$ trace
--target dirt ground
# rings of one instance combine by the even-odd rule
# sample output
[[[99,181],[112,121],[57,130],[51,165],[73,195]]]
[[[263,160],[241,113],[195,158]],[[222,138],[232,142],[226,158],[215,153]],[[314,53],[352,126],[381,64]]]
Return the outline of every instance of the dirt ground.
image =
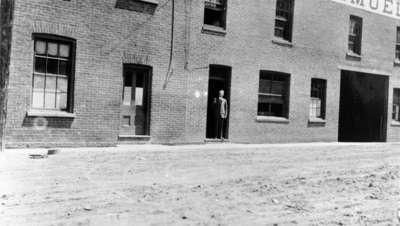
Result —
[[[0,155],[0,225],[58,225],[92,225],[96,226],[123,225],[399,225],[400,175],[400,144],[305,144],[283,145],[214,145],[197,146],[123,146],[115,148],[103,148],[61,149],[61,153],[42,159],[30,159],[29,154],[44,153],[45,150],[8,150]]]

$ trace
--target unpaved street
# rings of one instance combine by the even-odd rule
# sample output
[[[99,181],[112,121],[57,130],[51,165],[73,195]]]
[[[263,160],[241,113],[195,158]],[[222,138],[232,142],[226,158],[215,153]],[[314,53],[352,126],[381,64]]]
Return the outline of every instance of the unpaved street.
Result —
[[[284,145],[212,145],[199,146],[123,146],[115,148],[77,149],[61,149],[61,153],[42,159],[30,159],[29,154],[41,153],[45,150],[8,150],[4,153],[0,153],[0,225],[108,225],[376,225],[398,225],[398,214],[400,195],[400,144],[314,144]]]

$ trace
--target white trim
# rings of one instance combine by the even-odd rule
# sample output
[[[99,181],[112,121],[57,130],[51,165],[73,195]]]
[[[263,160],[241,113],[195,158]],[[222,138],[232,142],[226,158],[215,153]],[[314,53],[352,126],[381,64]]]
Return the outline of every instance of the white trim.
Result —
[[[290,122],[288,118],[272,116],[256,116],[256,121],[261,122],[269,122],[284,123],[288,123]]]
[[[355,66],[343,65],[338,65],[338,67],[340,70],[344,70],[357,72],[370,73],[368,74],[383,75],[390,76],[394,73],[392,71],[388,71],[373,69],[359,67]]]
[[[312,117],[313,118],[309,118],[309,122],[312,123],[326,123],[326,120],[325,119]]]
[[[392,120],[390,125],[393,126],[400,127],[400,122],[395,120]]]
[[[158,5],[159,3],[159,1],[157,0],[138,0],[136,1],[147,3]]]
[[[120,135],[117,137],[122,138],[129,138],[136,139],[134,138],[141,139],[149,139],[152,137],[149,135]]]
[[[203,24],[202,31],[202,33],[204,33],[218,35],[222,36],[226,35],[226,29],[225,29],[222,27],[216,26],[205,24]]]
[[[49,110],[43,110],[31,109],[27,111],[27,116],[34,117],[51,117],[68,118],[74,118],[77,116],[73,113],[63,111]]]
[[[271,39],[272,43],[283,46],[292,47],[293,47],[293,42],[291,42],[282,38],[274,36],[272,40]]]

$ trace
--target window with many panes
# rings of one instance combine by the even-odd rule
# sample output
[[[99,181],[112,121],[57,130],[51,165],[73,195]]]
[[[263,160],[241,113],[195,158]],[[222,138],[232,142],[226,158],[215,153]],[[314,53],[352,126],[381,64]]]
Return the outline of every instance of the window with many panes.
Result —
[[[206,0],[205,2],[204,17],[204,24],[223,28],[224,30],[226,27],[226,11],[227,9],[226,4],[226,0]]]
[[[34,69],[33,78],[32,109],[40,109],[64,111],[71,111],[71,105],[70,94],[73,72],[73,53],[74,43],[72,40],[56,36],[42,35],[34,35]]]
[[[400,27],[397,27],[396,38],[396,44],[395,55],[395,59],[398,61],[400,61]]]
[[[354,54],[361,55],[361,51],[362,31],[362,18],[355,16],[351,15],[350,18],[349,32],[348,43],[348,48],[349,52]]]
[[[291,42],[292,38],[292,30],[293,18],[294,0],[277,0],[276,5],[275,29],[275,33],[274,31],[275,36],[283,39],[287,41]]]
[[[400,121],[400,88],[394,88],[393,93],[393,106],[392,115],[392,119],[396,121]]]
[[[325,119],[325,111],[326,91],[326,80],[322,79],[313,78],[311,81],[311,90],[309,111],[309,115],[310,119],[315,119],[317,118],[321,119]]]
[[[278,72],[266,71],[261,71],[260,74],[259,86],[258,99],[258,116],[265,116],[288,117],[289,87],[290,75],[288,74]]]

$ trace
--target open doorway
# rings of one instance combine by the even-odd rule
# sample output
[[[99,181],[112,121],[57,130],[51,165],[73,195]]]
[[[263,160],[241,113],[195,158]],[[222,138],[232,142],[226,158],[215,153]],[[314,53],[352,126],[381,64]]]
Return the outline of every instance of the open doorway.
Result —
[[[388,96],[388,76],[376,75],[350,71],[342,71],[341,74],[339,123],[339,141],[348,142],[386,142],[387,118]]]
[[[121,107],[120,134],[122,136],[137,136],[150,135],[150,108],[151,86],[151,68],[149,67],[127,64],[125,64],[123,70],[123,90]]]
[[[224,139],[228,139],[229,135],[230,98],[231,74],[231,68],[229,67],[217,65],[210,65],[209,73],[208,94],[207,116],[206,137],[207,139],[211,139],[220,138],[221,134]],[[227,100],[228,112],[227,118],[223,122],[222,126],[218,126],[219,120],[218,122],[219,111],[217,102],[219,97],[219,91],[224,89],[224,98]],[[221,129],[222,131],[218,130]]]

